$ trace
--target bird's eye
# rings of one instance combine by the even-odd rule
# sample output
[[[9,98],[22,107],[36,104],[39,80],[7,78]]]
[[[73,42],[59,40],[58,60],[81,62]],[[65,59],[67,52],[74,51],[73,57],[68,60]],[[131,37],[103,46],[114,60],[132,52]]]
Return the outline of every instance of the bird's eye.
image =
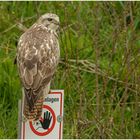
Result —
[[[48,18],[48,21],[52,21],[52,18]]]

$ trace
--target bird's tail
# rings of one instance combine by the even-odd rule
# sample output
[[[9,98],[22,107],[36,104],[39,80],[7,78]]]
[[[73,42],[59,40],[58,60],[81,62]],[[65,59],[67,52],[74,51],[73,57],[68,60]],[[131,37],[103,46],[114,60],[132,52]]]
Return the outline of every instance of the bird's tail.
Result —
[[[41,117],[42,111],[42,109],[44,98],[42,93],[42,96],[39,97],[34,104],[34,106],[32,110],[30,110],[29,103],[28,105],[26,97],[24,97],[24,106],[23,109],[24,107],[23,112],[24,116],[29,120],[35,121],[40,119],[39,118]]]
[[[23,113],[25,117],[27,120],[31,120],[36,121],[34,120],[39,120],[39,118],[40,118],[42,114],[42,109],[44,100],[44,96],[45,98],[48,94],[50,90],[50,81],[46,87],[45,87],[43,91],[40,91],[40,93],[36,100],[33,101],[34,97],[30,97],[32,98],[26,96],[27,93],[26,92],[28,91],[24,90],[22,91],[26,93],[22,95],[26,95],[24,97],[24,106]],[[31,92],[30,90],[29,92]],[[33,93],[32,95],[34,95]]]

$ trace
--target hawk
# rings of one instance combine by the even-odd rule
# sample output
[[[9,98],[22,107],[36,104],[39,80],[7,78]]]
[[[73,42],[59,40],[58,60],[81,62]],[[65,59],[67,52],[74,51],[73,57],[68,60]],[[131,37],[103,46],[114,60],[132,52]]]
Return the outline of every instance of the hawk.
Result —
[[[46,13],[39,18],[36,23],[31,26],[24,34],[22,34],[19,40],[17,50],[17,63],[19,74],[23,88],[24,88],[24,104],[23,113],[26,119],[29,120],[38,120],[42,113],[42,107],[44,99],[44,95],[48,94],[50,89],[50,85],[51,79],[55,71],[59,61],[60,53],[59,47],[58,36],[57,32],[59,28],[59,17],[55,14],[50,13]]]

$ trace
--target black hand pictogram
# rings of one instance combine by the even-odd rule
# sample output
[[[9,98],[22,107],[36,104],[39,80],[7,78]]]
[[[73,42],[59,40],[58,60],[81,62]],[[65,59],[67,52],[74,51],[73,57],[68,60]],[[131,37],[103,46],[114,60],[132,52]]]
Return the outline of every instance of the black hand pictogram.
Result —
[[[51,117],[50,112],[46,111],[45,113],[44,111],[44,117],[42,122],[40,119],[40,122],[42,126],[43,129],[48,129],[50,125],[51,119],[52,121],[52,115]]]

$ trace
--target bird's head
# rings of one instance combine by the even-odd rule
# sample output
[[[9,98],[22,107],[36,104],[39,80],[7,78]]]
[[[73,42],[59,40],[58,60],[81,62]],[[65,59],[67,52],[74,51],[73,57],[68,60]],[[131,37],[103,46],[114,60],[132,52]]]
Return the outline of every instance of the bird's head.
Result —
[[[60,23],[59,22],[59,17],[55,14],[49,13],[47,13],[43,15],[38,19],[38,23],[41,24],[42,24],[49,29],[55,31],[57,31],[59,28]]]

